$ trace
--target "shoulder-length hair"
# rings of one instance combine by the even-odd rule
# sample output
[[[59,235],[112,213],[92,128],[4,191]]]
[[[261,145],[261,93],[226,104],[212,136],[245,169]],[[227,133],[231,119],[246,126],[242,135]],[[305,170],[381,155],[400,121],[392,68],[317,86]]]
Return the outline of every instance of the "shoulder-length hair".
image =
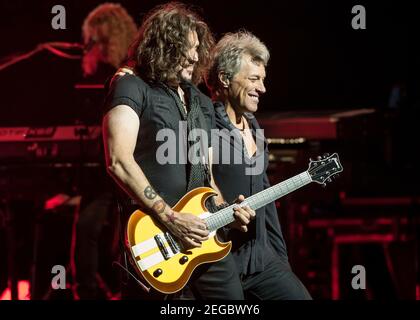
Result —
[[[120,4],[112,3],[105,3],[97,6],[94,10],[93,9],[85,19],[82,27],[83,39],[86,46],[94,45],[98,43],[102,44],[103,50],[104,62],[116,68],[120,66],[122,62],[126,59],[129,46],[133,41],[137,31],[137,27],[135,21]],[[99,57],[85,54],[82,63],[83,70],[86,75],[93,74],[96,70],[99,61]]]
[[[258,38],[250,32],[243,29],[237,32],[225,34],[214,47],[211,55],[212,59],[206,79],[206,84],[212,94],[213,99],[217,97],[221,90],[222,86],[219,79],[219,74],[223,73],[227,79],[232,80],[235,75],[240,71],[242,61],[242,57],[246,54],[250,55],[252,60],[257,63],[261,63],[265,66],[267,66],[270,56],[269,51],[264,43]]]
[[[195,65],[192,80],[193,84],[198,84],[203,80],[208,68],[210,61],[210,52],[214,44],[214,39],[206,23],[194,12],[189,9],[183,4],[175,2],[170,3],[156,7],[145,18],[143,23],[140,28],[136,39],[130,48],[128,65],[133,68],[141,75],[149,80],[163,82],[172,86],[180,83],[178,66],[185,64],[187,57],[187,53],[192,44],[189,41],[189,34],[192,30],[196,32],[199,40],[198,55],[198,61]]]

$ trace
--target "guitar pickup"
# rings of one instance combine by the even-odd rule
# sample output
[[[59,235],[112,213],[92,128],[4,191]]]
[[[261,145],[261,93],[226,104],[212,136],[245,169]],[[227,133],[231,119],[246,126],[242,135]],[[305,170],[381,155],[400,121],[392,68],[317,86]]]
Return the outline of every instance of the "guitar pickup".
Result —
[[[175,241],[169,232],[165,232],[165,237],[173,253],[176,254],[180,252],[181,250],[181,249],[177,243]]]
[[[157,244],[159,249],[163,256],[165,260],[168,260],[170,258],[170,254],[169,254],[168,250],[167,250],[163,240],[162,240],[160,235],[155,235],[154,238]]]

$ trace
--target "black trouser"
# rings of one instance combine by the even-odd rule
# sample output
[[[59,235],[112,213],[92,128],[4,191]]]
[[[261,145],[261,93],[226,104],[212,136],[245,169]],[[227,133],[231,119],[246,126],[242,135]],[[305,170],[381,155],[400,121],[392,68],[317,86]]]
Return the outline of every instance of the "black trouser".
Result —
[[[289,263],[286,261],[282,261],[279,256],[272,255],[268,260],[264,271],[247,277],[243,277],[242,283],[247,299],[270,300],[313,300],[305,287],[291,269]]]
[[[203,300],[244,300],[244,295],[242,286],[233,256],[230,254],[220,261],[213,263],[199,266],[196,271],[190,282],[190,287],[196,299]]]
[[[310,300],[311,296],[298,278],[292,271],[288,262],[284,262],[277,256],[270,254],[267,260],[265,270],[255,274],[241,278],[238,273],[232,256],[230,255],[220,263],[216,263],[210,266],[206,272],[194,282],[192,283],[191,288],[194,294],[197,299],[232,300],[252,299],[265,300]]]
[[[233,258],[230,254],[220,261],[199,266],[194,272],[188,285],[194,295],[194,298],[201,300],[243,300],[244,298],[242,287],[239,277],[236,270],[236,266]],[[153,289],[148,293],[141,289],[139,285],[130,277],[126,279],[122,286],[122,299],[160,300],[169,299],[167,300],[177,299],[179,295],[165,295]],[[130,271],[133,273],[133,268],[129,266]]]

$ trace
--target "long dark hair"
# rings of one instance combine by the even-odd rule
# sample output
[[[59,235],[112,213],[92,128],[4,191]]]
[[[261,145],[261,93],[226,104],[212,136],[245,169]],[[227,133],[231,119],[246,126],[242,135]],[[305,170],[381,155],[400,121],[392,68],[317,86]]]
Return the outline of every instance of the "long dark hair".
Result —
[[[149,80],[161,81],[170,85],[177,85],[180,80],[176,68],[185,63],[187,57],[186,55],[191,46],[188,37],[190,31],[196,31],[200,43],[198,50],[198,61],[195,65],[194,71],[192,77],[192,82],[196,84],[200,83],[204,78],[210,63],[210,52],[214,44],[214,39],[207,25],[198,15],[183,4],[176,2],[172,2],[156,7],[146,16],[135,41],[130,47],[128,65],[134,69],[142,76]]]

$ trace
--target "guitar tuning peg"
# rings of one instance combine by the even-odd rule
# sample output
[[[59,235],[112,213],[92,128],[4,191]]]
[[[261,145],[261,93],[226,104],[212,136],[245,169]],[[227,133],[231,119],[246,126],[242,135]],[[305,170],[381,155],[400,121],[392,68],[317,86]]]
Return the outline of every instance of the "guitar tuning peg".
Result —
[[[329,182],[332,182],[331,178],[329,178],[325,181]]]
[[[322,186],[324,188],[326,188],[326,183],[323,183]]]
[[[322,157],[321,156],[317,156],[317,160],[322,160]]]

